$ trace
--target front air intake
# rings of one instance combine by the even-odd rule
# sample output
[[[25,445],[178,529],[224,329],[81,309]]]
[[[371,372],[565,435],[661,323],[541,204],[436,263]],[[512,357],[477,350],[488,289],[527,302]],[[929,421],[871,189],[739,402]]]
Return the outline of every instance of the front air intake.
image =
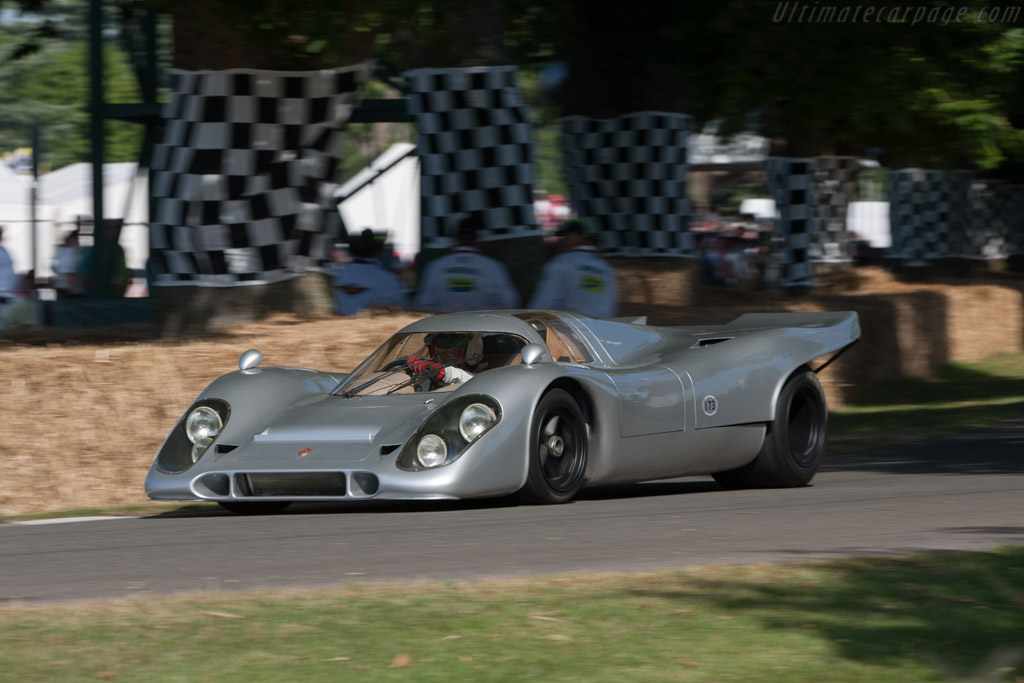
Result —
[[[342,472],[302,472],[300,473],[251,473],[239,475],[239,487],[245,496],[258,497],[288,497],[292,498],[311,497],[344,497],[346,493],[346,475]]]

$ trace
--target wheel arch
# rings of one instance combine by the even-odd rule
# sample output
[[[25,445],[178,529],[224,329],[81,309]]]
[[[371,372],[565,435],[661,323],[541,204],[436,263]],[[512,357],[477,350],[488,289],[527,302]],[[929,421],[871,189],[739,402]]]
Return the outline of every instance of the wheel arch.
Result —
[[[590,479],[592,468],[597,467],[599,472],[609,466],[607,448],[602,446],[601,429],[602,425],[596,399],[591,392],[598,390],[593,388],[589,392],[586,383],[572,377],[559,377],[548,384],[538,396],[533,408],[534,412],[545,395],[556,389],[560,389],[567,392],[578,405],[583,415],[588,441],[588,449],[589,453],[586,469],[584,473],[584,487]]]
[[[555,389],[561,389],[567,392],[577,403],[583,413],[585,421],[589,425],[591,429],[595,429],[595,412],[593,400],[583,386],[578,380],[567,377],[560,377],[550,383],[538,397],[534,405],[534,410],[545,394]]]
[[[812,372],[808,362],[796,364],[788,373],[783,374],[779,381],[776,384],[773,391],[770,406],[770,413],[773,417],[767,421],[769,430],[776,414],[777,414],[778,402],[783,389],[793,377],[804,372]],[[827,409],[827,400],[826,402],[826,411]]]

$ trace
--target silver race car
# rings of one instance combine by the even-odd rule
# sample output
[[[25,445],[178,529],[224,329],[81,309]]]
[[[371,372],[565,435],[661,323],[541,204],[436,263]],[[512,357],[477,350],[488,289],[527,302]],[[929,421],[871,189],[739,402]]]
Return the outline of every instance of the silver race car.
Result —
[[[583,486],[710,474],[724,487],[791,487],[807,485],[822,462],[828,413],[817,372],[861,336],[855,312],[748,314],[720,326],[654,327],[641,320],[597,320],[558,311],[486,311],[438,315],[420,320],[397,332],[349,374],[292,367],[261,367],[262,353],[252,349],[241,354],[239,369],[214,380],[190,406],[164,442],[146,479],[146,493],[155,500],[214,501],[234,512],[274,512],[295,501],[317,501],[461,499],[515,494],[526,503],[569,502]]]

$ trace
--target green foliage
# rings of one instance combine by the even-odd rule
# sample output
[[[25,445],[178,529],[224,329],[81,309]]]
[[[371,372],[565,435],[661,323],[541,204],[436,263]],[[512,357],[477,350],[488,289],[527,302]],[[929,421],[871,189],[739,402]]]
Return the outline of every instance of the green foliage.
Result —
[[[534,147],[535,188],[548,194],[568,196],[567,187],[562,166],[561,133],[559,118],[560,111],[554,102],[546,96],[541,86],[538,71],[522,70],[518,74],[518,87],[525,103],[529,106],[533,117]]]
[[[865,451],[897,444],[935,438],[978,427],[1019,415],[1024,407],[1024,353],[997,355],[975,363],[952,364],[940,367],[932,377],[905,377],[861,387],[843,406],[830,412],[829,429],[829,454]]]
[[[392,145],[399,142],[416,142],[416,132],[414,126],[408,123],[355,123],[347,125],[341,139],[341,145],[339,171],[339,182],[345,182],[364,168]],[[381,80],[371,80],[362,87],[359,94],[360,99],[390,99],[400,96],[395,90]]]
[[[743,199],[764,197],[768,195],[763,179],[757,180],[745,180],[714,190],[711,194],[711,203],[713,208],[717,213],[726,215],[738,213]]]
[[[13,61],[6,59],[26,35],[27,28],[18,24],[0,26],[0,152],[29,145],[29,125],[35,123],[40,127],[41,162],[44,168],[56,169],[65,165],[90,160],[89,119],[86,108],[89,100],[88,45],[81,29],[66,22],[64,31],[70,40],[47,41],[33,54]],[[110,102],[134,102],[141,97],[126,54],[111,42],[104,45],[105,101]],[[111,121],[106,124],[106,162],[137,161],[142,138],[142,127],[133,124]],[[83,21],[83,12],[65,15],[65,22]]]
[[[1024,37],[1020,8],[986,0],[961,9],[936,1],[909,8],[870,3],[849,6],[772,0],[722,0],[702,4],[673,1],[560,3],[555,0],[342,0],[330,6],[316,0],[212,0],[208,2],[157,0],[156,6],[176,16],[177,65],[186,68],[250,67],[288,69],[331,67],[377,56],[396,74],[408,68],[517,63],[538,127],[538,186],[550,191],[560,188],[556,119],[565,113],[609,117],[642,110],[685,112],[695,117],[698,126],[709,119],[725,119],[724,133],[755,126],[775,141],[774,155],[863,154],[870,148],[882,149],[880,160],[889,167],[975,168],[1012,177],[1024,174]],[[530,74],[556,60],[568,63],[568,78],[556,91],[542,93]],[[800,19],[801,10],[838,11],[826,20]],[[15,107],[3,113],[2,131],[26,115]],[[853,10],[879,13],[874,19],[854,18]],[[3,90],[4,104],[22,100]],[[70,3],[48,0],[47,7],[68,7]],[[43,0],[14,0],[19,5],[41,4]],[[1000,21],[990,21],[991,11],[1001,9]],[[68,105],[58,97],[40,101]],[[934,17],[914,17],[917,9]]]

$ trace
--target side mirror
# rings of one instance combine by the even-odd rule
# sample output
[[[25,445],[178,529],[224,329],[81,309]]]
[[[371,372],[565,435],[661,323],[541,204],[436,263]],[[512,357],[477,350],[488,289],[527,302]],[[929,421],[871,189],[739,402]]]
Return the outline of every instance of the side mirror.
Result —
[[[241,354],[238,363],[240,370],[246,370],[257,367],[263,361],[263,355],[258,349],[249,349]]]
[[[531,343],[522,348],[521,353],[523,364],[528,366],[536,363],[542,359],[547,352],[547,349],[542,345],[534,343]]]

